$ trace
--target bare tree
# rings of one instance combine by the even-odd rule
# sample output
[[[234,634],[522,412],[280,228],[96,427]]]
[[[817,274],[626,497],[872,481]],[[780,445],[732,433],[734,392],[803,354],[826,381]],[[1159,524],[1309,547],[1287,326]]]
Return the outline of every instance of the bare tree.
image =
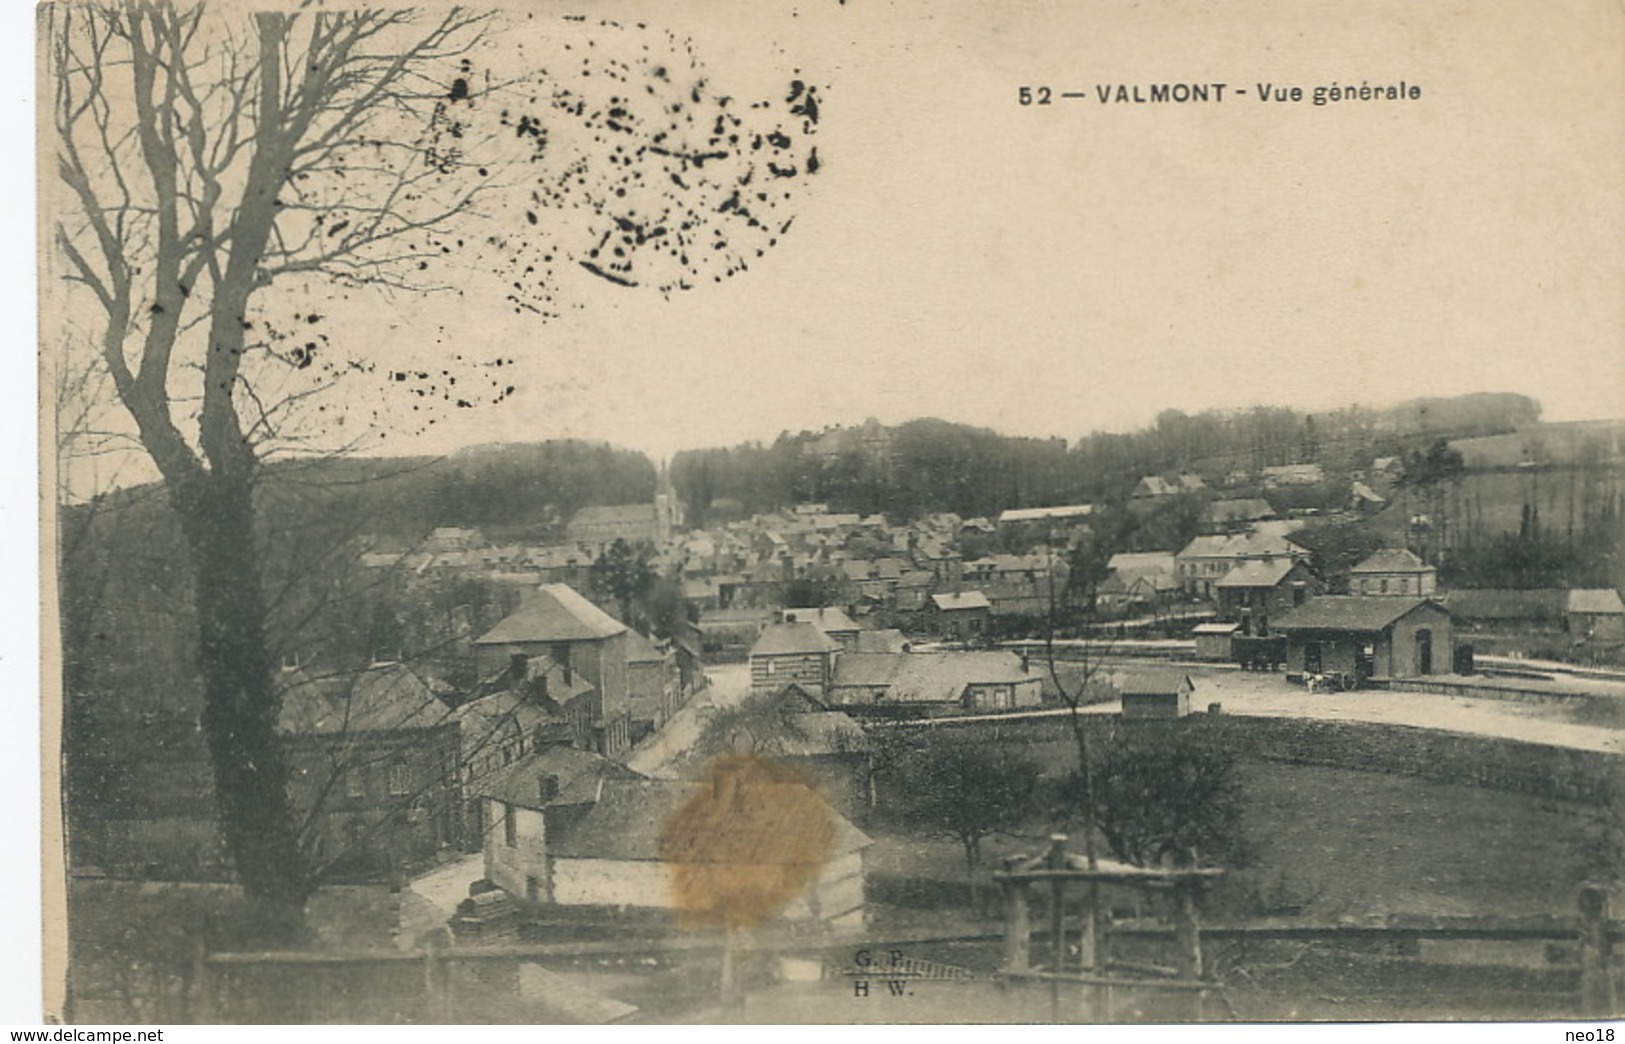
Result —
[[[205,732],[223,835],[248,894],[296,916],[314,886],[288,803],[288,761],[275,733],[278,713],[255,496],[268,452],[332,444],[322,392],[356,373],[461,407],[510,395],[509,376],[484,373],[483,398],[428,373],[394,370],[375,357],[345,358],[319,330],[325,315],[299,301],[336,302],[354,292],[414,293],[443,286],[431,269],[469,241],[464,265],[499,269],[517,310],[548,314],[553,254],[527,236],[542,211],[574,207],[591,242],[579,265],[615,284],[687,288],[705,237],[706,261],[732,276],[755,243],[729,242],[718,228],[731,221],[769,246],[789,225],[767,217],[782,193],[751,203],[743,185],[811,174],[818,161],[780,128],[754,133],[731,109],[695,130],[690,110],[661,105],[663,118],[682,111],[685,127],[674,132],[629,104],[592,105],[587,94],[519,75],[511,109],[494,100],[502,78],[475,74],[474,60],[488,55],[490,16],[457,8],[433,14],[397,9],[328,10],[311,1],[235,19],[208,6],[134,1],[53,5],[41,16],[54,90],[54,146],[62,192],[53,213],[57,265],[71,300],[94,302],[96,356],[145,456],[155,466],[184,537],[196,611]],[[727,108],[690,64],[648,68],[694,107]],[[554,121],[588,129],[562,168],[536,173]],[[813,91],[797,82],[786,101],[799,137],[818,120]],[[668,255],[682,276],[650,278],[633,260]],[[664,185],[662,199],[633,212],[625,186]],[[523,216],[514,235],[490,234],[494,213]],[[702,196],[685,211],[670,179]],[[607,175],[592,169],[593,143],[603,143]]]

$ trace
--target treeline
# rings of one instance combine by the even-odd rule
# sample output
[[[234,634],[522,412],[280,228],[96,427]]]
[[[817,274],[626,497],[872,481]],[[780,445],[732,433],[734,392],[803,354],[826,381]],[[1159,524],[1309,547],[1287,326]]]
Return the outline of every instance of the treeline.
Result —
[[[398,545],[408,544],[436,526],[475,526],[500,539],[548,540],[562,538],[562,526],[580,507],[599,504],[645,503],[652,501],[657,481],[656,467],[644,454],[598,442],[562,440],[539,443],[502,444],[469,448],[444,458],[332,458],[306,462],[290,462],[268,467],[262,487],[272,496],[288,502],[308,501],[309,510],[351,512],[365,517],[369,532]]]
[[[828,433],[783,433],[770,445],[755,443],[681,452],[671,462],[671,478],[690,520],[697,523],[777,509],[801,501],[827,502],[833,510],[884,514],[895,521],[906,521],[930,510],[952,511],[966,517],[995,514],[1007,508],[1124,499],[1141,476],[1191,472],[1213,484],[1237,470],[1253,473],[1266,466],[1317,462],[1333,472],[1366,467],[1375,456],[1399,456],[1439,437],[1466,437],[1507,432],[1539,419],[1540,404],[1524,395],[1485,393],[1446,399],[1423,399],[1385,410],[1351,407],[1317,414],[1268,405],[1241,411],[1161,412],[1153,425],[1132,433],[1095,432],[1077,440],[1021,438],[936,419],[917,419],[879,432],[882,437],[831,444]]]

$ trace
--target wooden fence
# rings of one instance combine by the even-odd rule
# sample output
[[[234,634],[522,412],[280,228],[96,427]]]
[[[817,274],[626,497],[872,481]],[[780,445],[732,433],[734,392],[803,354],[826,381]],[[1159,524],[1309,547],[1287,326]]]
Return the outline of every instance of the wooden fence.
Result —
[[[456,946],[433,934],[418,948],[304,952],[198,953],[189,977],[187,1022],[354,1023],[601,1022],[725,1017],[730,999],[719,993],[728,942],[718,935],[545,944]],[[1184,1020],[1242,1018],[1231,1004],[1239,984],[1225,981],[1221,951],[1293,944],[1334,953],[1370,951],[1417,956],[1419,943],[1539,943],[1561,947],[1566,958],[1554,993],[1547,975],[1529,990],[1549,992],[1549,1009],[1570,1017],[1618,1015],[1616,947],[1625,941],[1625,925],[1607,920],[1607,901],[1599,890],[1582,891],[1579,915],[1540,924],[1446,923],[1396,926],[1264,924],[1201,926],[1194,905],[1175,904],[1184,913],[1171,924],[1123,923],[1099,925],[1099,945],[1091,952],[1079,947],[1082,925],[1055,927],[1052,908],[1040,905],[1029,911],[1025,934],[1018,915],[998,933],[910,933],[763,936],[751,941],[757,954],[817,960],[833,979],[851,973],[854,952],[907,954],[895,967],[871,971],[876,978],[911,977],[937,966],[936,953],[986,952],[991,962],[972,973],[976,979],[1009,989],[1036,988],[1034,1016],[1063,1010],[1057,1002],[1082,996],[1086,1020],[1128,1018],[1118,1001],[1146,993],[1166,996],[1165,1017]],[[663,1003],[638,1011],[547,970],[574,963],[632,966],[664,990]],[[1041,874],[1027,882],[1036,892],[1048,893],[1055,881]],[[1495,987],[1485,984],[1480,1001],[1494,1000]],[[1171,961],[1135,951],[1172,953]],[[674,992],[669,982],[688,976]]]

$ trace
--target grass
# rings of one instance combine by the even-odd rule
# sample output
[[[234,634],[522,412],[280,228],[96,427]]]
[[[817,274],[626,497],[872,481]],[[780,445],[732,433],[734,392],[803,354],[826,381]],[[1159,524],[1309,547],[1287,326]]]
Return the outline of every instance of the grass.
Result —
[[[1252,761],[1244,763],[1245,827],[1255,858],[1214,897],[1234,916],[1294,915],[1320,923],[1378,918],[1569,916],[1573,913],[1576,889],[1587,873],[1581,846],[1594,814],[1580,806],[1482,788],[1350,770]],[[866,857],[869,874],[963,882],[963,852],[954,840],[871,827],[874,842]],[[1039,852],[1046,831],[1036,823],[1025,837],[988,837],[978,877],[985,881],[1004,855]]]

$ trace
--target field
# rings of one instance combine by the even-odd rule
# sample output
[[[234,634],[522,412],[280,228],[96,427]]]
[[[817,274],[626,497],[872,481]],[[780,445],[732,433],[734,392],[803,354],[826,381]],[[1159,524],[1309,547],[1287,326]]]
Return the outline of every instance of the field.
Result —
[[[1568,916],[1573,912],[1577,885],[1586,876],[1581,844],[1596,824],[1596,814],[1583,806],[1469,786],[1333,768],[1253,761],[1242,763],[1246,829],[1255,859],[1219,891],[1217,916],[1293,915],[1314,923],[1395,918]],[[962,850],[954,841],[909,834],[890,834],[875,826],[868,861],[873,893],[887,894],[886,878],[926,878],[954,885],[966,880]],[[1003,855],[1038,852],[1047,831],[1037,822],[1021,837],[995,836],[984,842],[980,878],[992,890],[989,872]],[[913,919],[904,911],[895,912],[905,923]]]

